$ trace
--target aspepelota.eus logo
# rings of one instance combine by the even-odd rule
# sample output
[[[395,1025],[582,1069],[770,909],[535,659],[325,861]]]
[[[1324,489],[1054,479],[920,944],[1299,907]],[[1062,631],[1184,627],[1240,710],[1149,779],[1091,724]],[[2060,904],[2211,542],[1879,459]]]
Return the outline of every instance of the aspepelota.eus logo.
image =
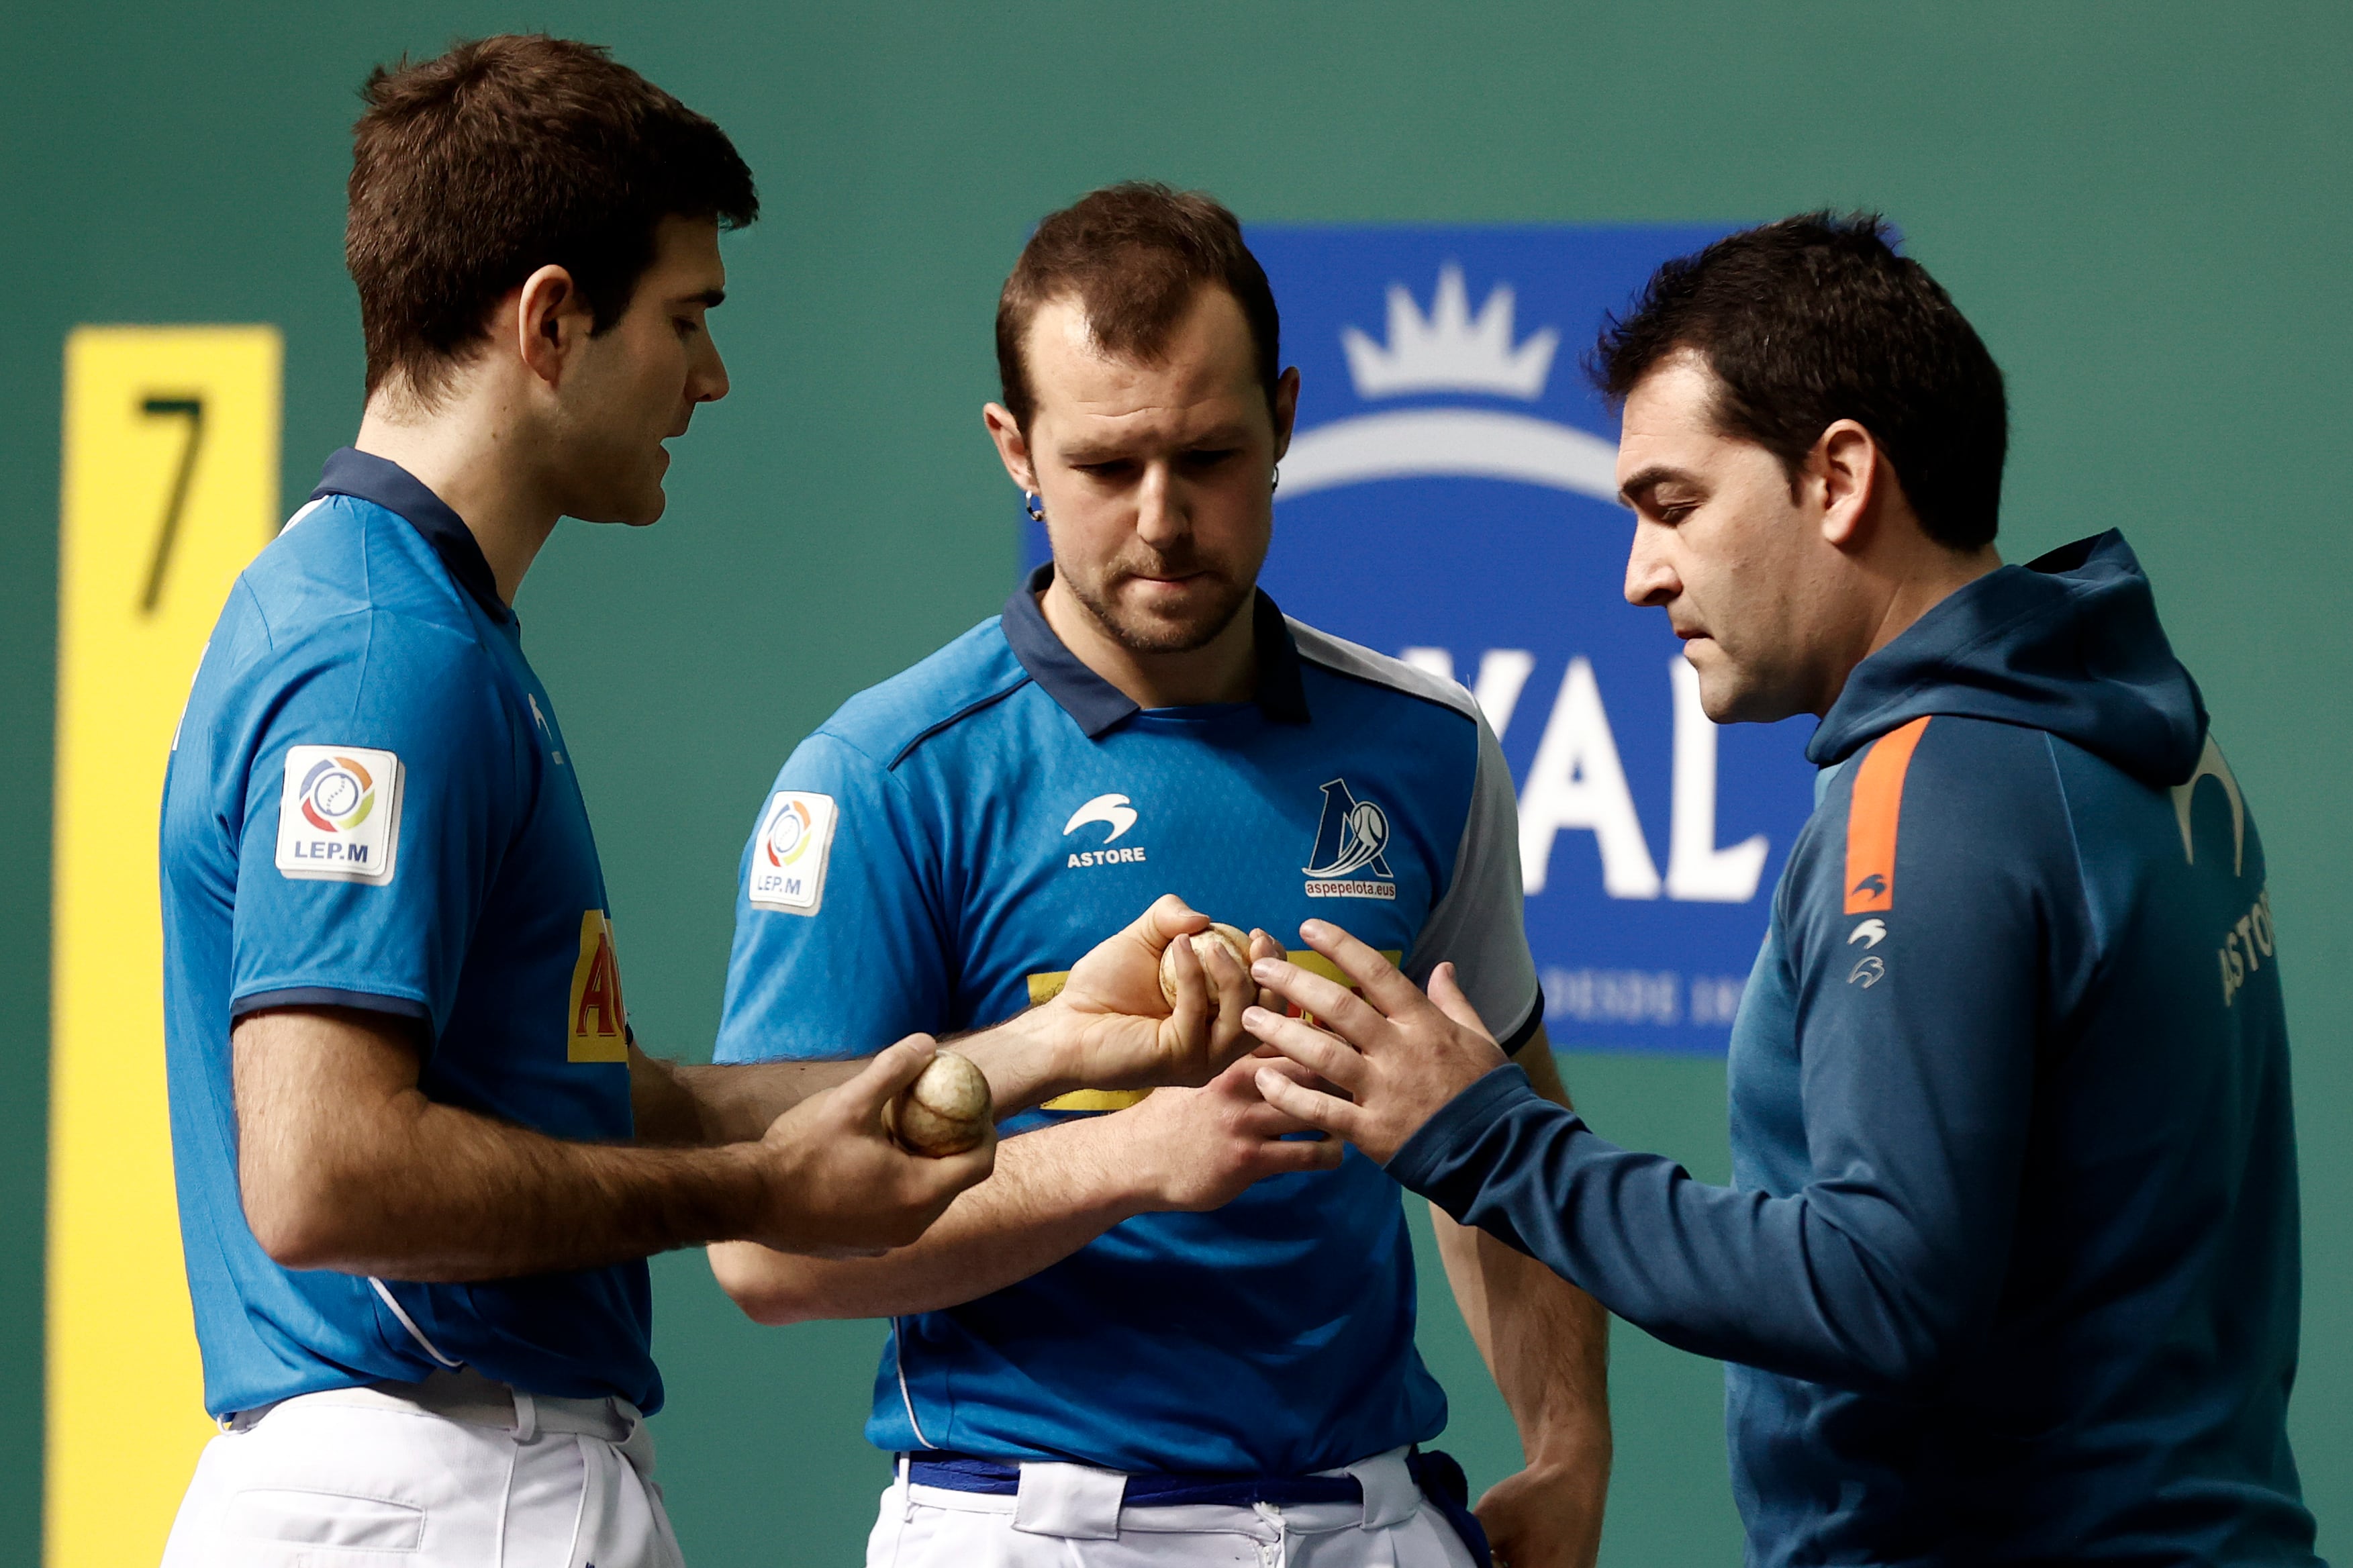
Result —
[[[276,855],[277,869],[290,879],[353,881],[380,885],[389,881],[396,871],[403,771],[398,756],[389,751],[342,746],[295,746],[287,755]]]
[[[1322,785],[1323,804],[1311,862],[1302,868],[1308,879],[1303,889],[1310,898],[1357,898],[1392,900],[1398,896],[1394,875],[1384,855],[1391,834],[1388,815],[1372,799],[1356,797],[1344,778],[1335,778]]]

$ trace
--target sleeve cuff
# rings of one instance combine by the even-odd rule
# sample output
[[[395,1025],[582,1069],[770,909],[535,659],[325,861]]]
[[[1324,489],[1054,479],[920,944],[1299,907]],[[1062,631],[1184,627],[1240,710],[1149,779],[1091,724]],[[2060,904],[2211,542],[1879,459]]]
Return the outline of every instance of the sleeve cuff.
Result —
[[[1484,1131],[1516,1105],[1530,1101],[1545,1104],[1520,1067],[1507,1063],[1490,1071],[1438,1110],[1393,1155],[1385,1169],[1398,1184],[1433,1200],[1459,1218],[1459,1210],[1440,1189],[1461,1186],[1462,1154]]]
[[[230,1006],[231,1023],[250,1013],[273,1008],[334,1006],[394,1015],[431,1024],[431,1011],[427,1005],[415,999],[328,987],[293,987],[260,992],[233,999]]]
[[[1524,1021],[1507,1036],[1500,1037],[1497,1043],[1507,1056],[1514,1056],[1532,1039],[1543,1023],[1546,1016],[1546,999],[1540,984]]]

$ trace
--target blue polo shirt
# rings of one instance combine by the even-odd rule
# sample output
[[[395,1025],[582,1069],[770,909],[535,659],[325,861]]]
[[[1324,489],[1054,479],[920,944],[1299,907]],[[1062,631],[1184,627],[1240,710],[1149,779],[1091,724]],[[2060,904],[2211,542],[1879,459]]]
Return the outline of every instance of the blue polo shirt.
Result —
[[[1285,936],[1312,916],[1341,925],[1421,976],[1451,959],[1488,1022],[1514,1047],[1535,1031],[1541,1001],[1523,932],[1515,811],[1500,750],[1462,689],[1286,619],[1263,595],[1256,601],[1257,700],[1245,703],[1142,710],[1068,652],[1024,590],[995,617],[896,679],[855,698],[793,752],[758,813],[743,863],[720,1060],[863,1055],[909,1033],[989,1025],[1053,994],[1073,962],[1169,890],[1219,920]],[[1025,1281],[955,1308],[898,1319],[878,1377],[869,1439],[887,1450],[944,1448],[999,1459],[1071,1459],[1128,1470],[1308,1473],[1436,1436],[1445,1423],[1445,1398],[1416,1353],[1411,1248],[1397,1187],[1353,1149],[1336,1172],[1272,1177],[1215,1213],[1137,1215]],[[1080,1093],[1005,1124],[1014,1135],[1118,1109],[1134,1097]]]
[[[522,652],[519,629],[470,531],[447,505],[398,465],[347,448],[331,457],[311,501],[238,579],[202,658],[167,770],[161,833],[167,1071],[181,1229],[211,1413],[223,1415],[301,1394],[467,1366],[532,1393],[576,1397],[619,1395],[650,1412],[662,1395],[649,1352],[649,1282],[643,1263],[466,1284],[425,1284],[279,1267],[254,1240],[240,1199],[229,1035],[237,1018],[259,1008],[338,1005],[406,1020],[421,1055],[420,1087],[427,1098],[568,1140],[625,1141],[632,1132],[626,1019],[602,870],[553,704]]]

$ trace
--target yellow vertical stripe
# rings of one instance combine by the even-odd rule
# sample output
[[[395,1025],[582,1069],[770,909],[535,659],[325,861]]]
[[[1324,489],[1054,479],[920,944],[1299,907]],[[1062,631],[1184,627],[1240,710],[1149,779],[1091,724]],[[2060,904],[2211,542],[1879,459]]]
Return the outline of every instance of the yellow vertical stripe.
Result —
[[[235,575],[270,537],[277,522],[282,345],[274,327],[80,328],[66,350],[53,862],[51,1100],[47,1232],[45,1559],[51,1568],[153,1568],[210,1424],[206,1418],[174,1203],[164,1058],[156,821],[166,757],[200,654]]]

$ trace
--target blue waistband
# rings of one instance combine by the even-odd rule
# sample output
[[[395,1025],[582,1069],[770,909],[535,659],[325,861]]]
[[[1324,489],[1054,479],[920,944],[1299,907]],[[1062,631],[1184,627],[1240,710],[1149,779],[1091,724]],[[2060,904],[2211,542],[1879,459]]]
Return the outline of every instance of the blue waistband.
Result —
[[[1282,1509],[1322,1503],[1362,1504],[1362,1485],[1352,1476],[1293,1476],[1147,1473],[1128,1474],[1123,1496],[1124,1506],[1174,1506],[1196,1504],[1249,1507],[1261,1501]],[[1466,1478],[1459,1464],[1446,1452],[1416,1448],[1407,1456],[1408,1468],[1420,1491],[1463,1542],[1478,1568],[1493,1568],[1493,1559],[1483,1530],[1469,1505]],[[1018,1495],[1019,1468],[950,1451],[932,1450],[920,1457],[908,1454],[908,1480],[913,1484],[970,1493],[1002,1496]]]
[[[1223,1505],[1247,1507],[1261,1501],[1279,1508],[1326,1503],[1362,1503],[1362,1485],[1351,1476],[1286,1476],[1145,1472],[1128,1475],[1124,1497],[1126,1506]],[[967,1493],[1009,1496],[1018,1493],[1019,1468],[962,1454],[938,1451],[909,1457],[909,1480],[913,1484]]]

